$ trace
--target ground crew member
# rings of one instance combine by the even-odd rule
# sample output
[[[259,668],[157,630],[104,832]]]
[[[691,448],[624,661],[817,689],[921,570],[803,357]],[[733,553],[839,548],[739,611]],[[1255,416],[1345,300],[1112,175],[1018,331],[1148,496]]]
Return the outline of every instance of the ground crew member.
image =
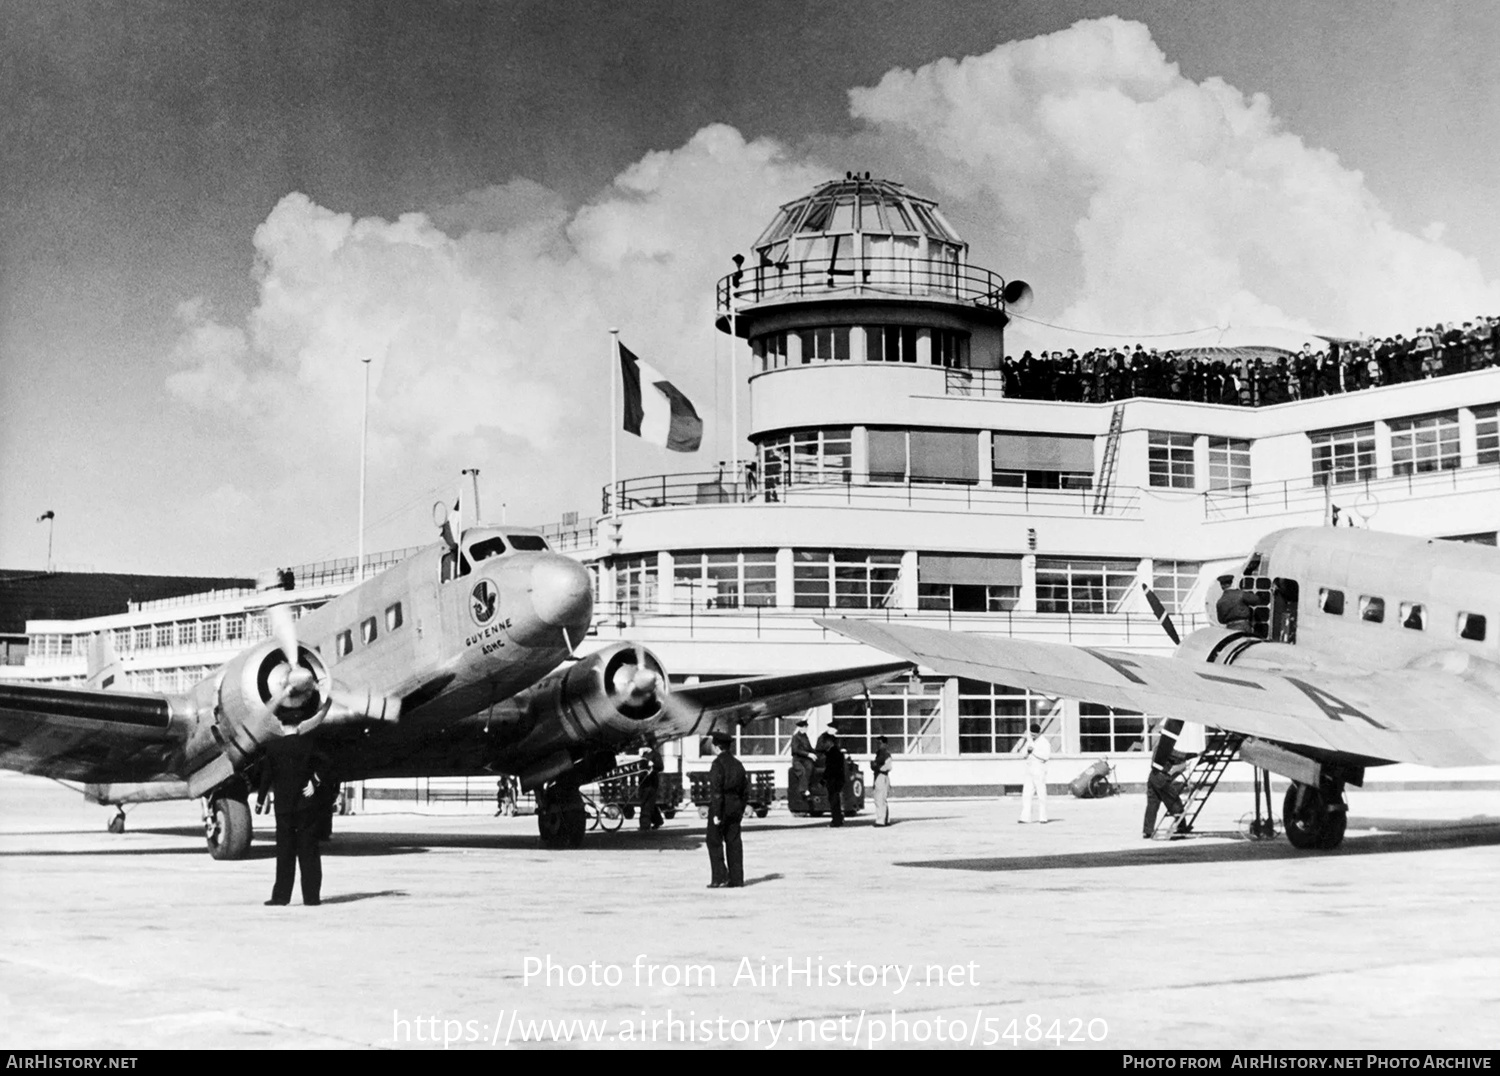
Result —
[[[707,831],[707,844],[711,868],[711,881],[708,888],[742,887],[744,883],[741,823],[749,795],[749,779],[743,765],[733,756],[733,738],[725,732],[715,732],[711,740],[719,752],[710,768]]]
[[[1164,804],[1169,815],[1179,819],[1183,812],[1183,805],[1174,784],[1175,779],[1195,755],[1171,750],[1165,762],[1153,759],[1148,777],[1146,807],[1143,822],[1143,838],[1153,837],[1159,807]]]
[[[661,774],[664,767],[662,758],[653,740],[648,739],[642,753],[641,761],[649,767],[641,773],[639,786],[641,802],[640,806],[639,829],[644,832],[662,827],[664,819],[658,805],[659,801]]]
[[[888,797],[890,788],[891,754],[888,748],[887,736],[878,737],[878,748],[872,763],[872,770],[874,774],[874,790],[873,795],[875,812],[874,825],[878,827],[889,825]]]
[[[817,757],[806,731],[808,723],[803,717],[796,722],[796,730],[792,738],[789,749],[792,760],[792,782],[795,793],[789,790],[789,799],[796,805],[799,800],[802,809],[806,810],[811,793],[813,774]]]
[[[273,795],[276,832],[276,873],[271,898],[265,902],[268,906],[289,905],[295,875],[300,866],[303,904],[319,905],[322,877],[319,834],[330,803],[324,793],[324,780],[317,772],[310,744],[304,738],[292,736],[275,743],[268,749],[265,762]]]
[[[842,795],[846,776],[845,755],[837,739],[837,724],[831,722],[819,738],[817,745],[817,754],[821,757],[823,765],[822,783],[826,793],[832,817],[830,827],[842,827],[844,823]]]
[[[1221,626],[1237,631],[1250,632],[1252,613],[1246,594],[1241,590],[1233,586],[1233,577],[1228,575],[1217,578],[1223,591],[1215,606],[1215,615]]]
[[[1024,824],[1031,822],[1033,797],[1038,801],[1038,822],[1045,825],[1048,821],[1047,810],[1046,765],[1050,757],[1050,744],[1042,734],[1040,723],[1032,722],[1029,727],[1029,735],[1021,742],[1020,751],[1025,760],[1025,776],[1022,789],[1022,811],[1017,823]]]

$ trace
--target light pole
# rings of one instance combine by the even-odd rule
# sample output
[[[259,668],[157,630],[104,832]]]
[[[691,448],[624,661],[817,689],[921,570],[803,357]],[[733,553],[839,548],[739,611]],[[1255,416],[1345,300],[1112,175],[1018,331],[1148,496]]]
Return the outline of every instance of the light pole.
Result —
[[[360,467],[359,510],[357,552],[357,582],[362,582],[364,578],[365,558],[364,544],[365,528],[366,474],[366,457],[368,426],[370,369],[372,359],[368,357],[360,359],[364,366],[364,386],[360,456]]]

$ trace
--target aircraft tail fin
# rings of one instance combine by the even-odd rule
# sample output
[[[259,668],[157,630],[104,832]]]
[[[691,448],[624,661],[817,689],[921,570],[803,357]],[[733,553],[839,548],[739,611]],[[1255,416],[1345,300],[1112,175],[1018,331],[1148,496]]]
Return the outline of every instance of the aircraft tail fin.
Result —
[[[85,686],[98,689],[118,689],[124,686],[123,668],[116,654],[108,632],[98,632],[91,635],[87,658],[87,676]]]

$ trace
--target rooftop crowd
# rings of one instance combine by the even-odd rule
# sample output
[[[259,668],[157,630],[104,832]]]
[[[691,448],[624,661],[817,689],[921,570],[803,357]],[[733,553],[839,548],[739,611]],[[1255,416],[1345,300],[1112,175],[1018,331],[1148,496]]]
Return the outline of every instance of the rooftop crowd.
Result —
[[[1152,350],[1137,344],[1134,349],[1100,348],[1078,355],[1074,350],[1033,353],[1027,350],[1019,360],[1008,357],[1002,363],[1003,395],[1010,398],[1049,399],[1072,402],[1106,402],[1140,396],[1242,406],[1263,406],[1460,373],[1495,366],[1500,355],[1500,317],[1480,317],[1476,321],[1423,328],[1409,338],[1402,335],[1358,341],[1335,340],[1322,350],[1305,343],[1300,351],[1271,358],[1207,358],[1215,349],[1200,348],[1182,352]]]

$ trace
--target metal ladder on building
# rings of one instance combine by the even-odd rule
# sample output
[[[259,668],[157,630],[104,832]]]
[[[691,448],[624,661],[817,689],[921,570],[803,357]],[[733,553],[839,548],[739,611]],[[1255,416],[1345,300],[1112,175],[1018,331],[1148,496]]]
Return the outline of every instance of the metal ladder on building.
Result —
[[[1181,817],[1165,814],[1158,818],[1152,838],[1159,839],[1192,832],[1197,818],[1228,767],[1237,754],[1245,735],[1209,728],[1206,732],[1205,748],[1186,773],[1186,790],[1182,797],[1183,811]]]
[[[1097,486],[1092,510],[1093,514],[1100,515],[1105,513],[1115,471],[1119,442],[1123,427],[1124,403],[1118,403],[1113,409]]]

